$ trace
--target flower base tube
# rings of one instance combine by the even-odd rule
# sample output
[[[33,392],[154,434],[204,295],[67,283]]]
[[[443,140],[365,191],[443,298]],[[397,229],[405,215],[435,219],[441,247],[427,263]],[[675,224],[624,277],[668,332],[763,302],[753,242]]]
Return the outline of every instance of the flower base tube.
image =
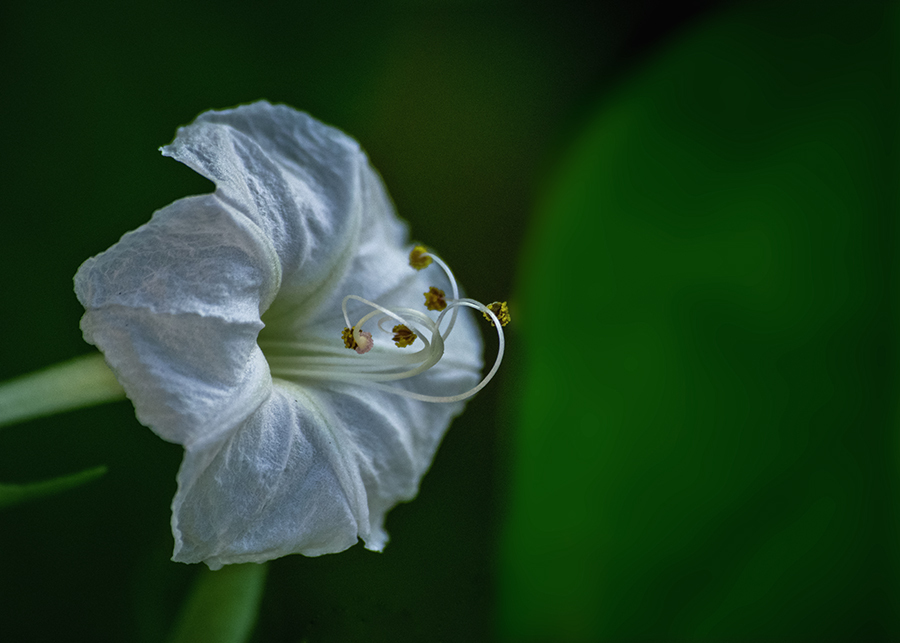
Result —
[[[94,354],[73,359],[0,383],[0,427],[27,420],[103,403],[125,399],[124,391],[100,354]]]

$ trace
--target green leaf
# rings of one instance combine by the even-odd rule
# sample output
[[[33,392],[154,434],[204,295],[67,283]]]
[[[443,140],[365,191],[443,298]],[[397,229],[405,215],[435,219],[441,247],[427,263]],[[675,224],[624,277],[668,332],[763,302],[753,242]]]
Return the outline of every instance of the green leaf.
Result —
[[[570,152],[539,212],[522,278],[520,328],[526,353],[512,476],[512,495],[502,552],[500,630],[509,640],[898,640],[897,489],[897,115],[892,92],[896,21],[883,3],[751,3],[706,22],[662,54],[598,111]]]
[[[215,572],[205,568],[200,571],[168,643],[243,643],[251,636],[264,590],[267,565],[263,564],[248,563],[239,565],[228,565]]]
[[[98,466],[75,474],[59,477],[49,480],[24,484],[0,484],[0,509],[7,508],[54,494],[76,487],[100,477],[108,471],[106,466]]]

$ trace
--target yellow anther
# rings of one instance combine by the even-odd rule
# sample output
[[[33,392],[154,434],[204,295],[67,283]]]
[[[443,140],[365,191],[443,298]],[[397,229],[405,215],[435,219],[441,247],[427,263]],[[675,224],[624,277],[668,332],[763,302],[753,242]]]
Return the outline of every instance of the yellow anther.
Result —
[[[427,253],[426,247],[420,245],[414,247],[409,256],[409,262],[410,266],[417,270],[421,270],[429,266],[432,262],[432,258],[429,256],[425,256]]]
[[[354,350],[359,354],[363,354],[371,350],[374,343],[371,334],[365,331],[354,332],[355,328],[349,328],[345,327],[341,334],[346,348]]]
[[[447,304],[444,291],[435,287],[430,287],[428,292],[424,293],[425,299],[425,306],[428,310],[441,311],[447,307]]]
[[[392,332],[394,333],[393,340],[398,347],[403,348],[412,345],[417,338],[417,335],[406,326],[402,324],[400,324],[393,327]]]
[[[506,326],[511,320],[510,314],[508,308],[507,302],[494,302],[486,306],[495,314],[502,326]],[[492,326],[494,326],[493,320],[484,312],[483,316],[490,321]]]

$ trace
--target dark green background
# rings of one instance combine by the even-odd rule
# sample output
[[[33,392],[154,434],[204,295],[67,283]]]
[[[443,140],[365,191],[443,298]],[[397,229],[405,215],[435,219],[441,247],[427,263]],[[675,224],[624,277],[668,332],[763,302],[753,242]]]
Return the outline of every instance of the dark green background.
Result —
[[[888,640],[900,638],[897,618],[896,265],[896,12],[893,4],[750,3],[401,1],[342,5],[183,3],[10,6],[0,10],[3,207],[0,377],[10,377],[85,352],[70,278],[80,264],[176,198],[210,189],[207,182],[155,151],[202,110],[264,98],[293,105],[354,135],[368,151],[415,236],[441,250],[473,297],[488,301],[509,295],[515,318],[501,375],[452,427],[416,501],[393,510],[387,524],[393,540],[382,555],[355,548],[336,556],[282,559],[271,566],[256,641],[648,640]],[[0,514],[0,640],[158,640],[164,637],[197,569],[170,563],[169,505],[181,452],[138,425],[127,403],[22,424],[0,431],[0,482],[26,482],[106,464],[110,473],[87,487]]]
[[[778,640],[898,640],[897,549],[897,264],[897,106],[893,96],[896,16],[874,2],[850,10],[840,7],[789,5],[760,5],[712,20],[667,49],[666,54],[615,90],[583,131],[543,203],[523,275],[523,334],[530,337],[511,510],[503,551],[502,622],[514,638]],[[544,306],[535,293],[551,293],[557,307]]]

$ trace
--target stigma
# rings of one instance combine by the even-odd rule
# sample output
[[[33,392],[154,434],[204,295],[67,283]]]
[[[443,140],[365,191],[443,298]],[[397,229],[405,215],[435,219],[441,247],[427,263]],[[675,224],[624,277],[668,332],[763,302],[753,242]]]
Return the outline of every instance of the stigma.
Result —
[[[342,337],[345,347],[354,350],[359,354],[364,354],[371,350],[373,343],[371,333],[354,328],[347,328],[346,326],[342,332]]]
[[[505,344],[502,327],[510,320],[505,303],[487,306],[473,299],[459,297],[459,288],[451,270],[442,260],[422,246],[415,246],[409,254],[409,265],[414,270],[423,270],[435,265],[443,272],[442,289],[432,285],[425,294],[425,304],[410,302],[410,307],[384,305],[355,294],[345,296],[341,305],[345,325],[340,334],[341,342],[277,342],[277,346],[269,341],[263,348],[273,376],[295,381],[308,380],[327,380],[352,383],[427,402],[455,402],[469,398],[480,390],[494,377],[502,360]],[[424,395],[390,384],[399,380],[416,377],[439,363],[444,355],[444,344],[453,331],[460,308],[470,308],[481,312],[496,330],[498,337],[498,351],[492,368],[480,382],[469,390],[446,396]],[[363,311],[354,324],[351,320],[350,308]],[[385,341],[376,338],[385,335]]]

